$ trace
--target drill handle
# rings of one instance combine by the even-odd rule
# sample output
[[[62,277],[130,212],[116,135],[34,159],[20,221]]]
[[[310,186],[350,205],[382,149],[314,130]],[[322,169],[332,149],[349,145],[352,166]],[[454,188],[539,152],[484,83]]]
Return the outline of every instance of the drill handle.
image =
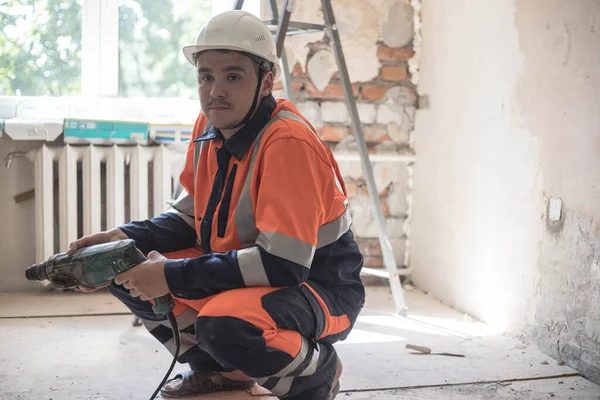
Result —
[[[173,312],[175,306],[175,302],[170,294],[168,294],[157,298],[153,299],[153,307],[152,305],[153,310],[156,315],[167,315]]]
[[[171,295],[167,294],[158,298],[153,299],[153,304],[152,308],[156,315],[167,315],[171,313],[174,309],[175,303]],[[135,246],[135,251],[131,254],[133,263],[135,265],[141,264],[147,260],[146,256]]]
[[[153,304],[152,308],[156,315],[167,315],[171,313],[175,307],[175,303],[171,295],[169,294],[153,299]],[[131,249],[128,253],[129,262],[128,263],[132,267],[140,264],[148,260],[146,257],[134,244]]]
[[[152,300],[152,309],[156,315],[168,315],[173,312],[173,310],[175,307],[175,302],[170,294],[165,295]],[[131,260],[130,264],[134,265],[138,265],[148,260],[144,254],[137,247],[133,246],[133,251],[129,253]]]
[[[157,298],[153,299],[153,310],[156,315],[167,315],[172,312],[175,306],[175,302],[170,294],[168,294]],[[138,249],[136,247],[136,251],[134,257],[136,265],[147,261],[147,259],[143,253]]]
[[[145,255],[134,245],[133,248],[133,252],[132,250],[130,254],[131,260],[131,264],[136,265],[138,265],[146,261],[147,261],[147,259]]]

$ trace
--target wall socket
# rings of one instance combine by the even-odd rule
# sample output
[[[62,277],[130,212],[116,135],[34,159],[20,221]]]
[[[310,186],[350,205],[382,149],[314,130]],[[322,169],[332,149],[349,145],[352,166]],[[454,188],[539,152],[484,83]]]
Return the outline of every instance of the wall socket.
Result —
[[[561,220],[563,215],[563,204],[561,199],[552,197],[548,199],[547,216],[549,222],[553,223],[557,223]]]
[[[550,197],[547,202],[546,219],[546,224],[549,230],[556,233],[561,230],[562,226],[564,225],[565,213],[565,208],[562,199],[554,197]]]

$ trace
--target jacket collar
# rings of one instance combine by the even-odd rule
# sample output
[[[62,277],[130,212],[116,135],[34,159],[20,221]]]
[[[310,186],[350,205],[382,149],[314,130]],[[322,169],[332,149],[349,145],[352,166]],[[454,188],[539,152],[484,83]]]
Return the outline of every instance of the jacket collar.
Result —
[[[239,162],[250,148],[254,140],[258,134],[269,121],[276,106],[276,102],[272,94],[270,94],[263,98],[259,107],[249,122],[241,129],[233,135],[230,139],[226,140],[220,131],[210,124],[210,128],[201,135],[194,139],[194,142],[206,141],[216,139],[222,140],[224,145]]]

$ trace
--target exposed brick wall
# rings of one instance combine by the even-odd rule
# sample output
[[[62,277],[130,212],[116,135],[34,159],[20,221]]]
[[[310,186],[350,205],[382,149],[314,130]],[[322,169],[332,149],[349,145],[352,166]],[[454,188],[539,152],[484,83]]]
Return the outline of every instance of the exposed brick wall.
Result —
[[[376,56],[379,66],[372,79],[351,83],[362,125],[365,140],[370,154],[388,154],[413,155],[412,138],[417,100],[416,88],[412,82],[409,63],[415,54],[410,39],[407,44],[397,47],[387,46],[382,38],[373,42],[372,54]],[[329,40],[324,38],[307,44],[308,54],[305,59],[297,60],[292,68],[294,98],[296,105],[316,128],[321,138],[337,154],[357,154],[353,130],[349,113],[344,101],[344,92],[338,71],[325,72],[331,65],[319,60],[328,60],[323,51],[332,53]],[[406,250],[408,246],[406,222],[410,212],[412,163],[381,161],[372,164],[383,211],[387,224],[387,232],[393,248],[398,267],[406,266],[408,261]],[[365,266],[372,268],[383,268],[381,249],[379,243],[377,226],[373,217],[371,203],[360,161],[343,161],[338,161],[346,184],[357,240],[365,259]],[[353,52],[345,47],[344,51],[347,59],[357,59],[356,47]],[[283,82],[276,82],[275,94],[284,95]],[[367,283],[382,282],[379,278],[364,276]]]
[[[412,154],[410,137],[413,128],[417,97],[415,88],[409,79],[408,62],[414,53],[411,47],[389,47],[383,44],[378,44],[377,55],[381,66],[378,77],[370,81],[357,83],[352,85],[368,148],[371,154],[381,153]],[[354,140],[349,113],[344,102],[343,88],[337,72],[333,75],[328,85],[321,91],[316,88],[305,69],[299,62],[293,68],[293,89],[296,103],[316,127],[321,138],[336,152],[342,149],[352,149]],[[374,163],[374,169],[383,211],[387,221],[388,234],[393,243],[396,261],[399,266],[405,265],[405,248],[406,234],[403,226],[407,216],[410,191],[409,173],[410,165],[395,163]],[[365,180],[359,162],[340,162],[346,185],[354,220],[357,239],[365,258],[365,266],[373,268],[383,268],[382,256]],[[327,43],[320,42],[313,45],[313,49],[322,49]],[[278,81],[275,90],[282,91],[283,85]]]

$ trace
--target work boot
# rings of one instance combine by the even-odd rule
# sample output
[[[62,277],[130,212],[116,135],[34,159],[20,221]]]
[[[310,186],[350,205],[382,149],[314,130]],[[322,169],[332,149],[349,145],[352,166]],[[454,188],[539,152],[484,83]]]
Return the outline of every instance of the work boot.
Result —
[[[189,397],[223,391],[246,391],[255,385],[254,380],[246,381],[239,381],[223,377],[220,373],[201,371],[196,371],[190,370],[186,372],[178,374],[173,378],[167,381],[160,392],[163,397],[174,398]]]

